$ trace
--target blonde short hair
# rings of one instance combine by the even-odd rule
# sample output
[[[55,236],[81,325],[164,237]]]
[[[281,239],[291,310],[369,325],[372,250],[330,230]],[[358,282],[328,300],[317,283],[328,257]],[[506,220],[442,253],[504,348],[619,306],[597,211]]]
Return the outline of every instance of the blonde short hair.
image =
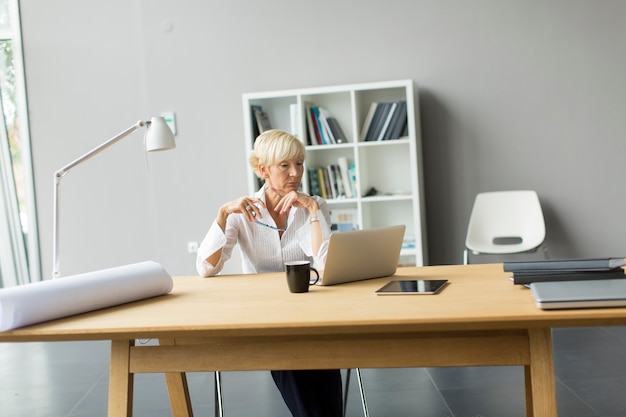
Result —
[[[305,146],[298,138],[284,131],[276,129],[272,129],[264,132],[256,138],[253,153],[249,160],[250,165],[258,177],[262,178],[259,168],[260,164],[268,167],[273,166],[282,161],[297,159],[304,161],[306,154]]]

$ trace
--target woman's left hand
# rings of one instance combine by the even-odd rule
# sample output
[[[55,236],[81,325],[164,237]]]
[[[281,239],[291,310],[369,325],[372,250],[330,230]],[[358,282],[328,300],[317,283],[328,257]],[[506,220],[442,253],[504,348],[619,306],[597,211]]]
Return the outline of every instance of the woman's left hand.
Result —
[[[280,213],[284,213],[288,211],[291,207],[303,208],[307,208],[312,215],[316,214],[319,208],[319,204],[315,199],[308,195],[295,191],[291,191],[283,196],[275,207],[275,211]]]

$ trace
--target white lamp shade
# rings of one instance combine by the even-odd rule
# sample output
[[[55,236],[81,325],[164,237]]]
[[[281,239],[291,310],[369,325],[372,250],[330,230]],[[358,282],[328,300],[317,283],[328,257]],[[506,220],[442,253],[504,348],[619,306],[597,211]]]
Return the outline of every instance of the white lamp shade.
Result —
[[[152,117],[151,122],[147,129],[145,140],[145,145],[148,152],[174,149],[176,146],[175,140],[171,130],[163,117]]]

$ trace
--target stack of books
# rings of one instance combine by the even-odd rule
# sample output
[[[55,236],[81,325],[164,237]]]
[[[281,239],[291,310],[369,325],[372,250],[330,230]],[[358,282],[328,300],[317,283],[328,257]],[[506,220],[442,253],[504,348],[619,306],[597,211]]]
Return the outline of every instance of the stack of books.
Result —
[[[397,139],[407,134],[407,104],[405,100],[393,102],[375,102],[371,104],[363,125],[361,130],[360,141],[379,141],[384,140]]]
[[[356,196],[356,181],[355,168],[354,163],[350,165],[345,157],[340,157],[337,164],[331,164],[324,167],[311,167],[308,169],[309,189],[311,195],[318,195],[325,199],[352,198]]]
[[[626,263],[624,258],[595,258],[590,259],[551,260],[539,261],[526,261],[504,262],[504,271],[512,273],[511,279],[514,284],[519,285],[529,285],[534,282],[570,281],[587,280],[613,279],[626,278],[623,267]]]
[[[306,111],[306,119],[308,134],[307,145],[326,145],[348,143],[348,138],[336,118],[332,116],[328,110],[322,107],[314,105],[310,103],[306,103],[305,107]]]

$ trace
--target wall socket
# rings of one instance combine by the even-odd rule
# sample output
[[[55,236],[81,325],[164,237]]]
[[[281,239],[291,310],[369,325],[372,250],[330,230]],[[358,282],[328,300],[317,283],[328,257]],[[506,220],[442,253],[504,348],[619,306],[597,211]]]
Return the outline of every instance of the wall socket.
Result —
[[[195,254],[199,251],[198,250],[199,245],[197,241],[189,241],[187,244],[187,250],[189,254]]]

